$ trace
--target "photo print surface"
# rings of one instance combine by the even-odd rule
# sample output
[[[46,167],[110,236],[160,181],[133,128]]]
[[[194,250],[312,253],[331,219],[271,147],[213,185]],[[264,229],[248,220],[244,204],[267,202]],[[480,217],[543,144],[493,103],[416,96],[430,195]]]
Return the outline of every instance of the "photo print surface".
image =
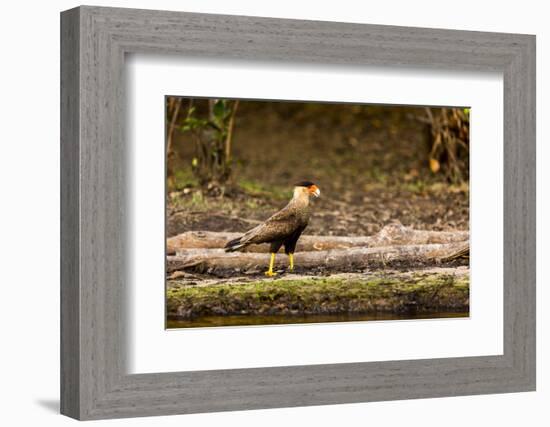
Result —
[[[166,140],[166,325],[168,329],[307,323],[469,317],[469,138],[470,108],[462,106],[436,107],[202,98],[165,96]]]

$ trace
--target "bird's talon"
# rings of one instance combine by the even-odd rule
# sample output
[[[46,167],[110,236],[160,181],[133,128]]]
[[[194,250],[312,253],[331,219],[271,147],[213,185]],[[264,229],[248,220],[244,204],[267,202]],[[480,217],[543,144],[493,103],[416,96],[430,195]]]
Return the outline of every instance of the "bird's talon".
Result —
[[[265,275],[269,277],[275,276],[278,274],[275,272],[271,271],[267,271],[266,270]]]

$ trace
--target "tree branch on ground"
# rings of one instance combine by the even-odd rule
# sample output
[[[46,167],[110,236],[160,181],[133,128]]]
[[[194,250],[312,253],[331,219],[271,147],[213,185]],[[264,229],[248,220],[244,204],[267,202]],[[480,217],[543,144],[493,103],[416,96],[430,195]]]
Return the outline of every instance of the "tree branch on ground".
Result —
[[[303,252],[308,251],[317,251],[337,249],[346,249],[356,247],[373,247],[397,245],[417,245],[437,243],[451,243],[467,241],[469,237],[469,231],[440,231],[418,230],[403,226],[399,221],[387,225],[377,233],[371,236],[352,237],[344,236],[319,236],[303,235],[298,242],[297,251]],[[239,237],[243,233],[196,231],[190,231],[167,239],[167,255],[174,255],[179,251],[190,249],[208,249],[223,248],[228,241]],[[253,245],[245,248],[244,252],[257,252],[264,253],[269,252],[269,244]]]

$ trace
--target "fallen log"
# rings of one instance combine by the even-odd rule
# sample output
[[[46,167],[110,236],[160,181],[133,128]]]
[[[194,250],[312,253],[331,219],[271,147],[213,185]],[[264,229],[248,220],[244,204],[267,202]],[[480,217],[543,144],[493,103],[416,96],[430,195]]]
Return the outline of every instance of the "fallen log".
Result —
[[[320,251],[298,252],[294,254],[295,265],[301,269],[324,268],[334,271],[348,271],[354,269],[372,268],[381,266],[430,264],[439,263],[443,259],[452,259],[455,254],[462,254],[470,248],[468,241],[453,243],[437,243],[418,245],[405,245],[370,247],[361,247]],[[178,252],[178,256],[167,256],[167,273],[186,270],[190,271],[205,272],[227,271],[252,272],[260,271],[266,268],[268,258],[265,254],[257,253],[241,253],[237,252],[227,253],[222,249],[189,249]],[[277,256],[275,266],[286,268],[288,261],[286,256]]]
[[[371,236],[354,237],[342,236],[321,236],[303,235],[298,242],[297,251],[301,252],[316,251],[323,251],[337,249],[347,249],[355,247],[373,247],[403,245],[423,245],[427,244],[465,242],[469,239],[469,231],[458,231],[446,232],[423,230],[416,230],[396,222],[387,225],[377,233]],[[229,240],[239,237],[243,233],[196,231],[189,231],[167,239],[167,255],[175,255],[180,251],[190,249],[206,249],[223,248]],[[269,244],[253,245],[245,248],[244,252],[254,252],[265,253],[269,251]]]

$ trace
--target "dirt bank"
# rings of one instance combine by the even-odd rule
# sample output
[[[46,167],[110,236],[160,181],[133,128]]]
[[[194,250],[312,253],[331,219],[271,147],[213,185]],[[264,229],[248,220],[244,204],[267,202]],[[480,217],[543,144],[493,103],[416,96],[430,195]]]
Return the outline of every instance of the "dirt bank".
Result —
[[[276,103],[241,103],[236,119],[232,186],[222,198],[199,194],[192,174],[193,142],[187,134],[176,134],[176,188],[168,197],[167,237],[188,231],[198,230],[243,232],[264,220],[287,203],[292,183],[305,179],[316,182],[321,189],[321,198],[315,201],[307,233],[314,234],[357,236],[374,234],[390,221],[399,220],[406,226],[426,230],[469,230],[469,183],[456,186],[447,184],[441,176],[432,174],[427,166],[427,152],[426,127],[416,119],[424,110],[372,106],[367,109],[351,105],[341,105],[334,109],[315,104],[305,109],[278,108]]]

